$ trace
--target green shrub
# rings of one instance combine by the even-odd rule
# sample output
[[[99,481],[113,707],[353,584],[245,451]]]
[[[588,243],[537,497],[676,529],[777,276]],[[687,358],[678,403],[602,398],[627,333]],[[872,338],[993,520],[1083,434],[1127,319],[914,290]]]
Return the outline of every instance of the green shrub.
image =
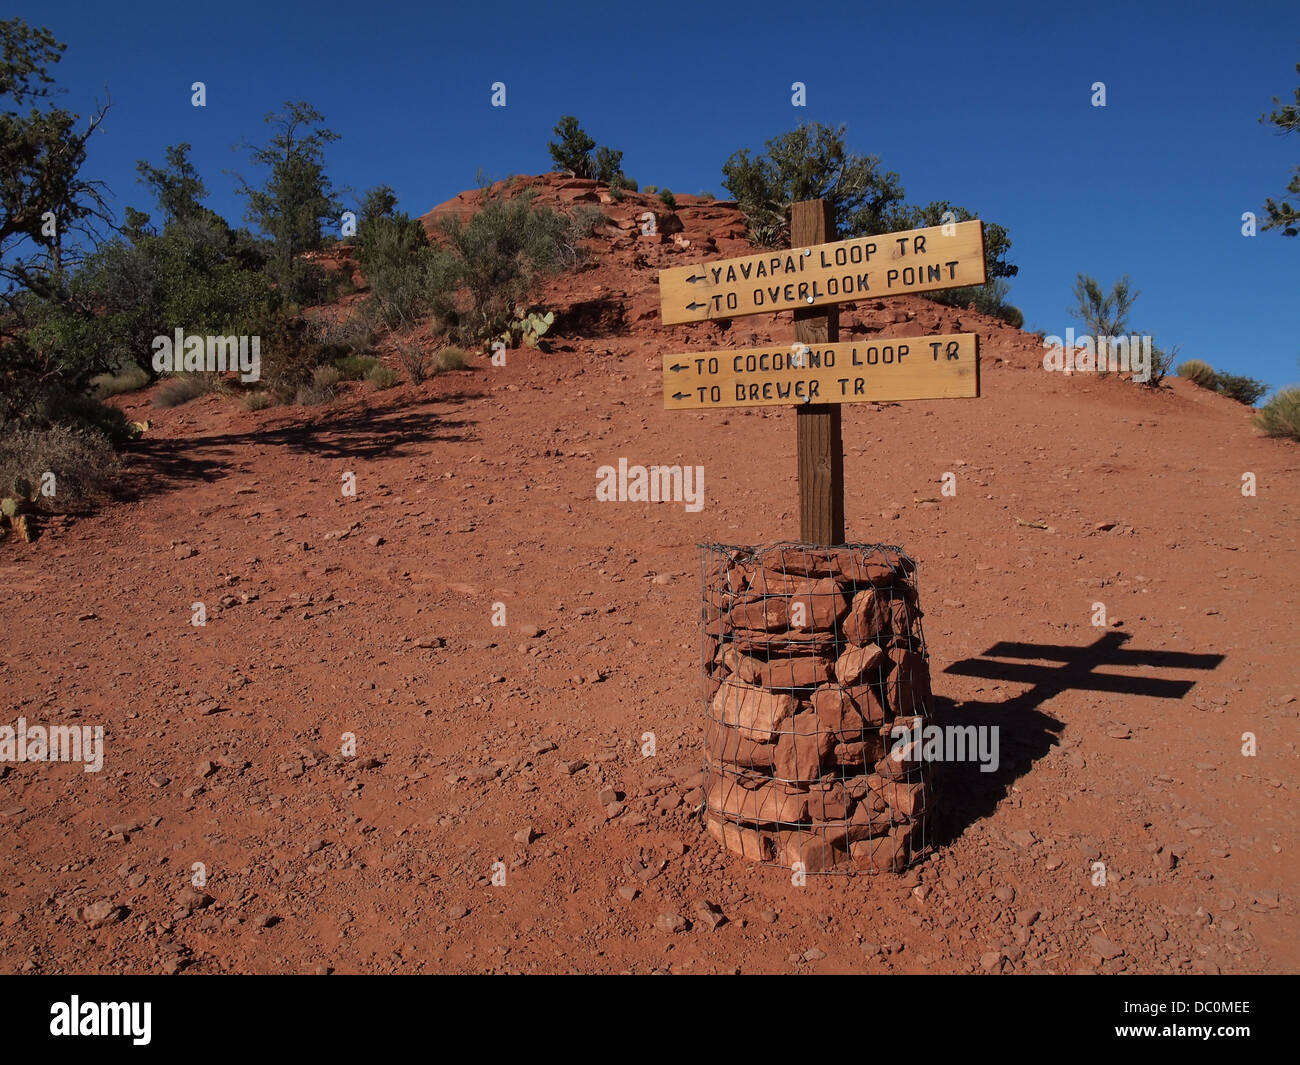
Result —
[[[103,374],[91,379],[92,395],[97,399],[102,400],[112,396],[137,391],[148,386],[151,381],[150,373],[136,365],[129,365],[116,374]]]
[[[216,376],[203,373],[182,374],[165,381],[153,399],[153,406],[161,408],[171,408],[182,405],[200,396],[216,391],[219,386],[211,379]]]
[[[1190,359],[1178,366],[1177,371],[1179,376],[1189,380],[1200,387],[1210,389],[1214,387],[1217,375],[1213,368],[1207,363],[1198,359]]]
[[[647,184],[641,191],[647,195],[653,195],[659,192],[657,185]]]
[[[341,380],[363,380],[367,375],[380,361],[376,358],[368,356],[348,355],[335,360],[334,366],[339,370]]]
[[[677,203],[674,195],[670,189],[665,188],[659,194],[659,199],[671,210],[676,210]]]
[[[444,372],[465,369],[469,364],[471,357],[470,353],[462,348],[452,346],[444,348],[436,355],[435,365],[438,372]]]
[[[1266,383],[1243,375],[1216,373],[1213,388],[1221,394],[1249,406],[1253,406],[1270,388]]]
[[[397,351],[398,359],[412,384],[418,385],[428,376],[430,360],[429,355],[417,340],[400,340],[397,344]]]
[[[1279,391],[1254,414],[1254,424],[1270,436],[1285,437],[1300,442],[1300,386],[1293,386]]]
[[[590,237],[597,228],[609,222],[609,216],[600,208],[591,204],[580,204],[573,211],[570,217],[570,226],[574,239],[580,239]]]
[[[238,332],[260,336],[261,382],[282,404],[294,401],[299,387],[310,382],[314,370],[324,359],[324,348],[314,336],[307,320],[286,310],[273,310],[264,305],[247,311],[245,322]]]
[[[336,366],[328,365],[322,365],[315,368],[312,372],[312,385],[318,389],[335,389],[343,378],[342,372]]]
[[[397,384],[400,378],[399,374],[391,368],[385,365],[377,363],[366,375],[366,380],[377,390],[385,390]]]
[[[242,403],[246,410],[254,412],[266,409],[272,404],[273,400],[269,392],[262,390],[247,392],[243,398]]]
[[[297,406],[317,406],[331,402],[335,397],[335,390],[331,387],[321,387],[311,383],[300,385],[295,394],[294,401]]]
[[[1178,347],[1166,351],[1160,348],[1152,340],[1150,373],[1148,379],[1141,383],[1150,388],[1155,388],[1159,386],[1167,374],[1171,372],[1177,359]]]
[[[577,255],[566,239],[569,228],[568,218],[547,208],[534,206],[531,191],[512,197],[488,194],[480,210],[465,223],[453,215],[444,222],[444,229],[458,266],[457,276],[467,289],[471,303],[470,320],[457,328],[458,339],[474,345],[504,330],[514,307],[523,304],[529,291],[542,275],[560,270],[575,261]]]
[[[17,429],[0,436],[0,494],[6,494],[19,482],[25,482],[22,487],[35,489],[35,503],[48,510],[61,511],[78,509],[111,492],[120,475],[120,464],[110,442],[104,435],[92,430],[56,425],[39,429]],[[46,471],[54,474],[54,495],[47,497],[39,492]]]

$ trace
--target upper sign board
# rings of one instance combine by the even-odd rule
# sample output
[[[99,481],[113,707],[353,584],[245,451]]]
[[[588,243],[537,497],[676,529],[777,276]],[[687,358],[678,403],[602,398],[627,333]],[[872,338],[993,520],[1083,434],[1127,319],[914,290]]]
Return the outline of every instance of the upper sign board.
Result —
[[[659,276],[662,322],[672,324],[813,307],[847,301],[983,284],[986,280],[983,223],[974,220],[952,224],[860,238],[662,270]]]

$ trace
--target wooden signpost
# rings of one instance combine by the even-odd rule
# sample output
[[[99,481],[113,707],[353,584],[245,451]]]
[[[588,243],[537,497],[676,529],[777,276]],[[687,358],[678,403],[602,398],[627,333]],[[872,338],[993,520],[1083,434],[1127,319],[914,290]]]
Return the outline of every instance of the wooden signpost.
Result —
[[[978,338],[972,334],[899,338],[839,343],[837,302],[982,284],[986,281],[982,222],[976,221],[835,242],[829,205],[817,199],[792,205],[790,249],[660,272],[661,314],[666,325],[794,309],[795,344],[664,356],[664,400],[666,409],[687,410],[787,404],[796,405],[801,540],[828,547],[845,541],[840,403],[979,396]]]

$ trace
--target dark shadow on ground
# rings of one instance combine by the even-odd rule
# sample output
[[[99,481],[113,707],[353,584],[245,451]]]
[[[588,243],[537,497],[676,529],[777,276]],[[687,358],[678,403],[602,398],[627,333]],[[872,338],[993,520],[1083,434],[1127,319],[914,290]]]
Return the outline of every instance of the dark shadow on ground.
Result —
[[[142,438],[123,450],[127,474],[121,497],[132,500],[184,488],[197,481],[214,482],[237,470],[238,449],[249,444],[266,449],[282,449],[288,454],[309,454],[335,459],[370,460],[381,457],[400,457],[414,452],[413,445],[434,442],[454,442],[469,439],[467,419],[451,418],[440,412],[449,406],[482,397],[479,393],[462,393],[455,396],[433,398],[414,403],[397,401],[383,406],[343,409],[324,407],[312,410],[309,422],[263,428],[247,432],[189,436],[174,439]]]
[[[1196,681],[1095,672],[1098,667],[1109,666],[1207,670],[1217,668],[1224,655],[1123,649],[1131,634],[1109,630],[1087,647],[1010,642],[998,642],[981,656],[952,663],[944,673],[983,678],[1007,684],[1030,685],[1025,692],[1002,701],[957,701],[935,697],[935,724],[998,727],[999,763],[995,771],[983,773],[977,760],[942,763],[936,779],[942,797],[933,828],[936,846],[953,842],[973,823],[992,814],[1015,780],[1023,776],[1058,743],[1065,725],[1038,707],[1064,691],[1080,690],[1181,700]]]

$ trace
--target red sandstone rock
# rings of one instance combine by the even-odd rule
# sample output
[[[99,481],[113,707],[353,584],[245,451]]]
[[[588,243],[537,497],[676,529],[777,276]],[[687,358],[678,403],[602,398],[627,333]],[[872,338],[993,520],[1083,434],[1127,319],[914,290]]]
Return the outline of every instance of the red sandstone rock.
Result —
[[[775,852],[771,839],[757,831],[722,821],[714,815],[706,813],[706,827],[709,833],[728,850],[744,858],[755,861],[771,861]]]
[[[745,787],[741,778],[724,775],[713,779],[707,793],[707,803],[710,810],[719,814],[727,821],[736,820],[757,823],[777,822],[794,823],[804,820],[808,813],[807,796],[789,793],[774,783],[759,783],[757,787]]]
[[[743,768],[772,770],[776,744],[758,742],[752,738],[753,732],[749,734],[709,719],[706,723],[705,740],[710,761],[726,763]]]
[[[822,730],[816,712],[806,711],[793,716],[788,730],[778,737],[773,763],[774,775],[778,778],[787,781],[815,781],[820,775],[834,744],[834,735]]]
[[[762,741],[770,739],[771,734],[794,713],[794,701],[789,695],[779,695],[728,678],[722,683],[712,701],[712,710],[714,718],[724,724],[734,726],[747,738]]]
[[[853,685],[864,674],[875,668],[884,657],[884,652],[874,644],[864,647],[850,647],[839,656],[834,667],[834,673],[837,681],[842,685]]]

